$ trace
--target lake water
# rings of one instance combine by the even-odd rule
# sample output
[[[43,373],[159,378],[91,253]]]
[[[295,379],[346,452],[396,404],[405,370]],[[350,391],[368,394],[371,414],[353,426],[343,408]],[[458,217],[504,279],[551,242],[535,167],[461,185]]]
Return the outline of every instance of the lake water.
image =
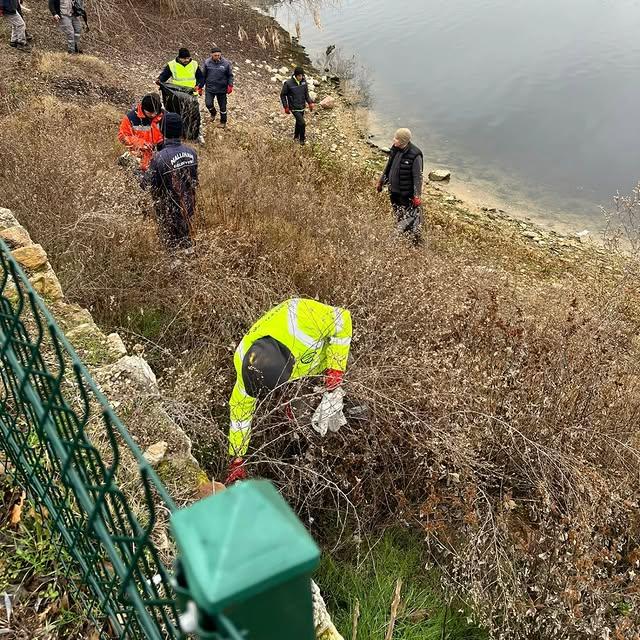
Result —
[[[414,131],[414,141],[423,149],[429,165],[453,169],[452,187],[513,211],[530,211],[555,226],[574,229],[602,227],[601,205],[608,205],[616,191],[627,192],[639,181],[640,169],[640,0],[328,0],[314,13],[301,7],[312,0],[262,0],[284,26],[295,32],[295,22],[300,22],[302,41],[314,61],[331,43],[339,48],[343,57],[354,55],[365,68],[377,119],[383,123],[387,140],[396,126],[409,126]]]

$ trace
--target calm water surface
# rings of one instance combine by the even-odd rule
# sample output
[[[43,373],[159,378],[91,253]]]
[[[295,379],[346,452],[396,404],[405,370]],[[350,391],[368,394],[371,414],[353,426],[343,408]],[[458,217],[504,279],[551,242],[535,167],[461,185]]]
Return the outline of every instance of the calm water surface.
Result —
[[[628,192],[640,177],[640,0],[331,0],[320,7],[321,30],[309,11],[300,10],[299,0],[272,5],[271,12],[290,30],[298,19],[302,28],[302,40],[314,60],[331,44],[337,45],[344,55],[355,55],[366,69],[377,116],[392,131],[397,124],[411,127],[430,164],[452,168],[455,182],[497,199],[509,208],[541,210],[549,223],[572,228],[601,227],[600,205],[607,205],[617,190]]]

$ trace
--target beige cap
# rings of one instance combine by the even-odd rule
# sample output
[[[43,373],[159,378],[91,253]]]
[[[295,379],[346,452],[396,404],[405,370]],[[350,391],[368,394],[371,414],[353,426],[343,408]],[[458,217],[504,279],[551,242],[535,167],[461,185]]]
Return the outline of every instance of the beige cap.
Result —
[[[407,128],[399,128],[395,134],[395,138],[400,142],[404,144],[408,144],[411,140],[412,135],[411,131]]]

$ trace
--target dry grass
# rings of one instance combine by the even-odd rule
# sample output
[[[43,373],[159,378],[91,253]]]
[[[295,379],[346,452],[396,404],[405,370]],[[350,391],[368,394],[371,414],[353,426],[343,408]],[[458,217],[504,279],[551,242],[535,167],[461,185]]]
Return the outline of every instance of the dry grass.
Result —
[[[639,621],[635,575],[640,557],[637,425],[640,405],[639,283],[633,272],[582,278],[578,267],[569,274],[507,239],[493,252],[474,252],[474,244],[489,243],[481,230],[472,237],[454,222],[428,227],[428,247],[416,250],[394,236],[386,199],[374,195],[369,178],[335,164],[333,159],[241,128],[212,138],[202,152],[196,257],[174,267],[157,240],[153,221],[141,216],[148,204],[131,179],[115,167],[118,111],[103,103],[89,110],[45,97],[34,111],[2,117],[0,147],[2,205],[11,207],[48,252],[71,299],[89,307],[105,328],[120,327],[145,343],[172,396],[170,412],[196,440],[196,452],[213,473],[222,473],[227,405],[232,382],[232,350],[244,330],[270,306],[293,294],[309,296],[351,308],[356,330],[347,384],[350,401],[368,410],[336,436],[320,442],[306,427],[291,427],[274,407],[263,406],[257,418],[250,467],[258,474],[273,478],[316,535],[339,545],[340,533],[400,523],[419,529],[451,587],[471,605],[497,638],[570,638],[603,637],[632,638]],[[521,277],[521,268],[545,278]]]

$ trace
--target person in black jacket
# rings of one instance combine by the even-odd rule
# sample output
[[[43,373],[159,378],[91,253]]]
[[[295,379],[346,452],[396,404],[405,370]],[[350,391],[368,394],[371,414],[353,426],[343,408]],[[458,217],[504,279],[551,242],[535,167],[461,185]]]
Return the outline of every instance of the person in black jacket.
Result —
[[[411,142],[411,130],[402,127],[396,131],[389,159],[382,175],[379,179],[377,185],[377,191],[381,192],[384,186],[388,185],[392,207],[396,216],[398,230],[411,236],[416,244],[420,242],[421,212],[423,180],[423,152]]]
[[[166,113],[163,118],[161,128],[164,135],[164,147],[154,155],[150,166],[143,179],[143,187],[150,187],[161,235],[170,249],[188,249],[192,246],[191,235],[191,223],[196,209],[196,190],[198,183],[198,158],[195,150],[181,142],[183,128],[182,117],[175,113]]]
[[[293,74],[292,78],[284,82],[281,93],[281,100],[286,114],[293,113],[295,120],[294,140],[298,141],[303,146],[306,141],[306,126],[304,114],[307,103],[310,111],[313,111],[314,105],[309,95],[308,87],[302,67],[296,67]]]
[[[203,63],[203,70],[205,89],[205,104],[214,121],[217,114],[215,106],[215,100],[217,100],[220,110],[220,127],[225,129],[227,122],[227,96],[233,92],[234,84],[234,77],[231,63],[223,57],[220,48],[214,47],[211,52],[211,56]]]
[[[84,9],[84,0],[49,0],[48,6],[54,20],[65,37],[67,48],[67,52],[71,54],[81,54],[82,50],[80,46],[80,42],[82,33],[82,26],[81,19],[83,16],[86,22],[86,13]]]
[[[31,47],[27,43],[26,25],[23,19],[19,0],[0,0],[0,14],[4,16],[5,21],[10,25],[11,29],[10,45],[20,51],[27,52],[31,51]]]

